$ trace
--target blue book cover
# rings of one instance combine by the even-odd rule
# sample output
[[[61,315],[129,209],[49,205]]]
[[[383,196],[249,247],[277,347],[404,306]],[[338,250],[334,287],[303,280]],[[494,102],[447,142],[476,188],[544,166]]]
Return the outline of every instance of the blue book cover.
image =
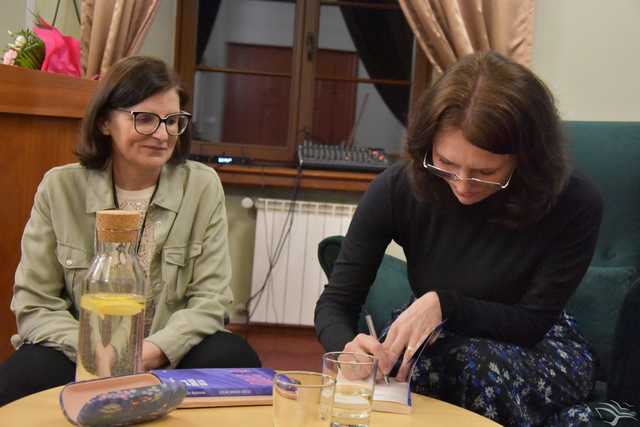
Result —
[[[158,377],[162,382],[181,382],[186,385],[187,397],[221,397],[244,396],[272,396],[272,381],[275,374],[274,370],[269,368],[210,368],[208,369],[184,369],[162,370],[152,370],[151,373]]]

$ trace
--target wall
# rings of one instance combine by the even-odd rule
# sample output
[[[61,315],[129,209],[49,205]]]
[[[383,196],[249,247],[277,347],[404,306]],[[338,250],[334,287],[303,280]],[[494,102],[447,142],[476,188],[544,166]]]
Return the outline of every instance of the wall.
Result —
[[[2,13],[0,13],[0,53],[6,49],[7,43],[13,40],[6,31],[10,30],[16,32],[25,27],[25,18],[26,0],[14,0],[16,1],[3,2],[2,7]]]
[[[58,9],[55,25],[63,34],[72,36],[79,39],[80,37],[80,24],[78,18],[74,9],[73,0],[62,0]],[[47,0],[35,0],[35,9],[46,21],[52,24],[54,16],[56,16],[55,12],[57,1]],[[80,11],[80,1],[76,0],[79,13]],[[34,0],[31,0],[32,4]]]
[[[616,0],[605,2],[598,0],[536,0],[536,8],[532,68],[550,87],[556,96],[562,116],[567,120],[630,121],[640,120],[640,51],[640,0]]]
[[[163,60],[168,64],[173,65],[174,57],[175,24],[176,20],[177,2],[173,0],[160,0],[158,9],[153,22],[149,30],[138,54],[145,55],[156,56]]]

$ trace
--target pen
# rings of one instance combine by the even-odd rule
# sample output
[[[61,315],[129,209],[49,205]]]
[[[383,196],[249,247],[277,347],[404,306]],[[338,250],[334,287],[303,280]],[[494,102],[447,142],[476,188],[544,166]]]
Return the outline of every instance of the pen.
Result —
[[[370,314],[366,314],[365,319],[369,332],[370,336],[377,340],[378,339],[376,331],[373,322],[372,318]],[[383,374],[383,376],[385,384],[390,384],[388,376],[389,375]]]

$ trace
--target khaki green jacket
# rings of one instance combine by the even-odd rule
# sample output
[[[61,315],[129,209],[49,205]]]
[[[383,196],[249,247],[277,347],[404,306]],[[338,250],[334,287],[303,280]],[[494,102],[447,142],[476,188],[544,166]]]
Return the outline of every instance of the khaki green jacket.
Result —
[[[201,164],[188,161],[178,166],[167,165],[163,168],[156,193],[148,211],[147,222],[153,222],[156,247],[150,266],[150,290],[157,304],[148,340],[157,345],[168,356],[171,366],[175,366],[188,351],[205,337],[224,328],[223,320],[226,309],[233,301],[229,286],[231,271],[227,240],[227,224],[223,189],[215,170]],[[15,277],[14,295],[10,306],[17,318],[17,334],[11,338],[16,349],[23,343],[36,343],[59,349],[75,362],[78,337],[78,314],[82,281],[95,252],[94,245],[95,213],[100,210],[115,208],[110,167],[106,170],[88,170],[77,163],[48,170],[39,186],[30,217],[24,232],[21,245],[22,255]]]

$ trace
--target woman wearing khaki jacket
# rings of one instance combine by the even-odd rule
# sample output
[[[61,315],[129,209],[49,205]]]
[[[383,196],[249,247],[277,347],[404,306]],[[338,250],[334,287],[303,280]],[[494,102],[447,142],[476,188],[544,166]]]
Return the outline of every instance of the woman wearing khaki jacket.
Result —
[[[259,366],[259,358],[243,339],[224,330],[223,320],[226,308],[233,301],[229,283],[231,274],[227,243],[227,227],[223,189],[215,172],[209,167],[185,160],[190,148],[189,114],[182,111],[186,98],[176,77],[161,60],[142,57],[131,57],[118,62],[103,78],[83,120],[82,139],[76,151],[80,163],[54,168],[47,173],[38,188],[31,214],[22,238],[22,257],[16,273],[12,309],[16,316],[18,333],[11,338],[17,350],[0,368],[0,405],[41,390],[74,380],[78,332],[78,318],[81,283],[94,253],[95,213],[100,210],[119,208],[141,211],[142,228],[138,256],[150,282],[145,318],[145,338],[142,357],[144,370],[167,366],[184,368]]]

